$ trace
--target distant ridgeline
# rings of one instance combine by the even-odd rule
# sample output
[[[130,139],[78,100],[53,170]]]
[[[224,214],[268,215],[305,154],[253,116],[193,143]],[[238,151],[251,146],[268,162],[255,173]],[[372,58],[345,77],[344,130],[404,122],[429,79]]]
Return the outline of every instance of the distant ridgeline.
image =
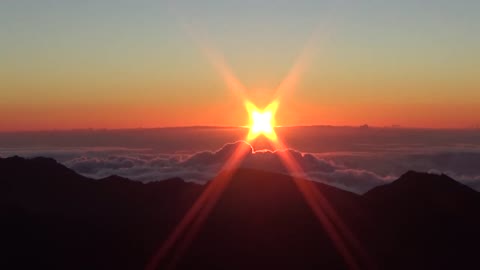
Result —
[[[51,159],[45,158],[24,159],[19,157],[0,159],[0,211],[2,218],[0,224],[0,269],[143,269],[188,210],[208,185],[189,183],[177,178],[146,184],[115,176],[99,180],[90,179],[80,175]],[[390,184],[374,188],[362,196],[319,183],[314,184],[343,222],[353,238],[358,240],[359,246],[348,246],[361,269],[479,269],[478,253],[480,240],[480,194],[444,175],[436,175],[409,171]],[[173,266],[177,269],[349,269],[324,227],[318,221],[290,176],[248,169],[240,169],[233,174],[231,181],[201,227],[183,253],[172,253],[159,263],[158,269]],[[175,254],[181,255],[176,261]]]

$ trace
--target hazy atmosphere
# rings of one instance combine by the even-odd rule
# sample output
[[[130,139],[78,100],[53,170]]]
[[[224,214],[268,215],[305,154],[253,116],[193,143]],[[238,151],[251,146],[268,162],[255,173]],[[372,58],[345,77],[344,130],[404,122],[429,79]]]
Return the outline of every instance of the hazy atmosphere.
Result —
[[[399,1],[379,0],[204,0],[0,0],[0,269],[138,270],[247,269],[424,270],[478,269],[478,246],[480,239],[480,0],[411,0]]]
[[[362,193],[375,186],[391,182],[408,170],[444,173],[476,189],[480,189],[480,135],[478,130],[442,130],[352,127],[298,127],[294,128],[280,128],[277,132],[285,141],[304,171],[302,176],[314,180],[331,184],[347,190]],[[141,129],[131,130],[97,130],[8,133],[0,134],[0,157],[15,155],[30,157],[42,156],[51,157],[80,173],[95,178],[103,178],[114,174],[145,182],[162,180],[173,177],[180,177],[188,181],[204,182],[216,175],[237,144],[246,142],[242,141],[247,130],[243,128],[196,128]],[[260,139],[252,144],[252,153],[247,156],[240,166],[287,173],[275,151]]]
[[[247,96],[263,107],[302,53],[309,50],[309,57],[295,91],[281,101],[278,116],[278,125],[359,125],[425,127],[443,127],[468,128],[480,125],[480,80],[477,74],[480,67],[480,57],[477,51],[480,46],[479,1],[454,1],[207,1],[61,1],[7,0],[0,3],[0,59],[0,130],[41,130],[83,128],[125,128],[206,125],[239,126],[249,123],[243,107],[226,87],[218,73],[210,63],[207,51],[214,51],[229,64],[232,71],[247,88]]]

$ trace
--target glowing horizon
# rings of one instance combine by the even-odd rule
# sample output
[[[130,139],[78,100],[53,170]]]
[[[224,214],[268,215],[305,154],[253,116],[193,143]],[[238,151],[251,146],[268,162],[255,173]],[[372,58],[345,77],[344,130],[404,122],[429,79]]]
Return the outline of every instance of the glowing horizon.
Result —
[[[0,33],[5,38],[0,47],[2,62],[0,69],[0,131],[87,129],[110,129],[205,125],[220,126],[246,126],[250,120],[238,98],[238,92],[258,106],[264,107],[279,94],[289,97],[281,99],[282,109],[276,115],[276,124],[282,126],[322,125],[349,126],[361,125],[436,128],[466,128],[480,125],[480,80],[477,74],[480,59],[476,53],[480,40],[474,28],[480,21],[475,11],[480,9],[480,3],[469,1],[441,1],[431,5],[412,0],[390,3],[378,1],[359,3],[355,1],[288,1],[275,4],[273,9],[270,0],[255,4],[218,1],[132,2],[113,3],[109,0],[86,4],[66,2],[48,3],[29,0],[0,2]],[[314,31],[321,42],[308,43]],[[195,26],[190,33],[185,30],[184,23]],[[295,83],[295,95],[290,95],[290,90]],[[235,72],[236,78],[227,78]],[[462,14],[462,21],[455,15]]]

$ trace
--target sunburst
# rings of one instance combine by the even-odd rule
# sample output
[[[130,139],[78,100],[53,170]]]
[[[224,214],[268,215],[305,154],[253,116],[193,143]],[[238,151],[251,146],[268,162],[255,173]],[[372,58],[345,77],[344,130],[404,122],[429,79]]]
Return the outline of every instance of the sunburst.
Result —
[[[274,101],[272,102],[262,110],[259,110],[251,101],[246,101],[245,104],[246,109],[249,114],[250,118],[249,132],[247,136],[247,141],[252,141],[260,135],[264,135],[266,137],[270,140],[275,141],[277,140],[277,136],[275,130],[275,114],[278,108],[278,101]]]

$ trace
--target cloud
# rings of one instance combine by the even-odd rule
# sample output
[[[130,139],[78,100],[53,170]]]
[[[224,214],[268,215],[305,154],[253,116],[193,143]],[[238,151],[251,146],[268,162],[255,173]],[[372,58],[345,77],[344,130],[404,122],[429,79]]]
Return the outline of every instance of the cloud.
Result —
[[[394,176],[381,176],[369,171],[364,170],[348,169],[341,169],[339,168],[330,173],[314,172],[307,172],[307,178],[328,184],[347,190],[358,193],[362,194],[374,187],[380,185],[385,184],[398,178]]]
[[[280,158],[281,151],[286,151],[301,167],[302,173],[296,176],[302,177],[321,182],[358,193],[363,193],[375,186],[390,182],[406,171],[411,169],[421,171],[439,172],[444,173],[480,191],[480,150],[466,148],[458,149],[433,149],[415,152],[414,149],[389,151],[320,153],[305,153],[292,149],[277,151],[255,151],[251,148],[239,166],[282,173],[288,173]],[[46,156],[54,158],[79,173],[94,178],[103,178],[114,174],[143,182],[156,181],[173,177],[180,177],[188,181],[204,182],[213,178],[222,168],[226,161],[240,144],[247,142],[239,141],[234,143],[228,143],[216,151],[202,151],[191,154],[167,154],[148,149],[95,147],[91,148],[33,149],[0,149],[0,155],[7,156],[15,154],[29,157],[38,156]]]
[[[209,166],[221,164],[224,164],[237,148],[241,144],[246,144],[246,147],[250,147],[252,149],[247,154],[240,166],[243,167],[261,169],[265,170],[267,168],[270,170],[278,172],[287,172],[279,156],[279,152],[266,150],[258,151],[254,151],[252,147],[247,143],[243,141],[237,141],[239,142],[226,144],[216,152],[200,152],[193,155],[181,164],[188,166]],[[303,170],[310,170],[333,171],[334,167],[329,163],[319,159],[308,153],[302,153],[295,150],[289,149],[284,151],[288,151],[290,155],[294,158],[297,163],[299,163]]]

